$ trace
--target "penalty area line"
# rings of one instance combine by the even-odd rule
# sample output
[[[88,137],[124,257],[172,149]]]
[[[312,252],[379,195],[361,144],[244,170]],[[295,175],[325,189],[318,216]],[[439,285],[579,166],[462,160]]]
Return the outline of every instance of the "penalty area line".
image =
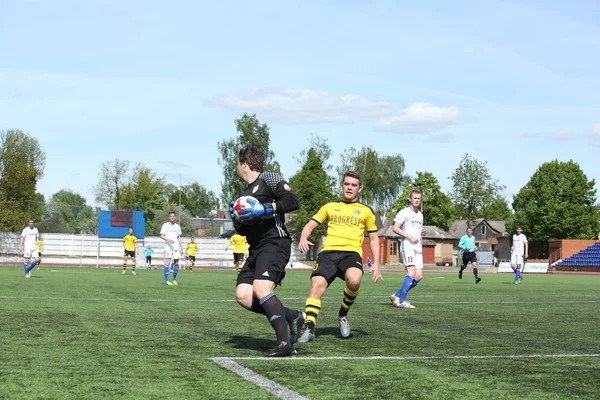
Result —
[[[242,366],[230,358],[216,357],[211,360],[223,368],[228,370],[238,375],[244,379],[266,390],[275,396],[283,400],[309,400],[309,399],[292,390],[273,381],[255,372],[248,368]],[[266,356],[265,359],[269,359]]]

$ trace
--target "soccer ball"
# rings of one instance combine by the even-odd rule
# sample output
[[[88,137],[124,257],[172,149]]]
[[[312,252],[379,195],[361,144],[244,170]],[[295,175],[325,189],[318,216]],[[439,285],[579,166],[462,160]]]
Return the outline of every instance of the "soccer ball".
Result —
[[[240,211],[244,209],[248,209],[252,208],[252,205],[247,201],[250,200],[254,200],[254,202],[258,202],[259,201],[255,198],[251,196],[241,196],[234,202],[233,207],[233,212],[235,219],[240,223],[244,223],[239,219]]]

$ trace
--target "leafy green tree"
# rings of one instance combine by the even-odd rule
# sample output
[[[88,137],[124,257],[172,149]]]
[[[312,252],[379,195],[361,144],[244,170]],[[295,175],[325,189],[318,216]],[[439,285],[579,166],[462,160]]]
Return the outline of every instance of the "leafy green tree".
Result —
[[[341,158],[341,165],[336,169],[341,178],[347,170],[352,170],[358,172],[361,176],[363,187],[360,197],[362,202],[372,207],[374,210],[385,213],[389,209],[390,205],[398,196],[408,178],[404,173],[405,167],[405,163],[403,157],[399,154],[391,156],[381,156],[374,150],[370,147],[363,147],[360,151],[352,147],[344,151]]]
[[[510,220],[512,216],[512,212],[509,205],[508,201],[504,197],[500,196],[496,196],[491,203],[485,206],[482,210],[481,214],[481,218],[485,218],[487,220],[506,221]]]
[[[289,182],[299,199],[300,207],[294,214],[287,227],[297,243],[303,228],[313,215],[325,204],[332,201],[336,198],[334,191],[335,180],[327,174],[323,166],[323,161],[322,156],[315,148],[310,147],[306,153],[306,160],[300,171],[290,178]],[[326,232],[326,226],[322,225],[313,231],[308,239],[315,244],[307,256],[307,259],[314,260],[319,249],[317,245]]]
[[[451,178],[453,182],[451,197],[459,218],[466,219],[471,222],[482,215],[483,210],[492,204],[505,188],[505,186],[499,184],[497,180],[493,179],[487,167],[487,162],[481,162],[465,154],[456,170],[452,174]]]
[[[409,180],[399,198],[394,201],[390,207],[393,213],[390,217],[392,219],[396,217],[397,212],[409,205],[408,199],[412,190],[419,190],[422,194],[422,209],[424,217],[424,225],[431,225],[436,226],[445,230],[449,230],[453,220],[453,209],[451,200],[449,196],[443,193],[436,177],[431,172],[417,172],[416,178]]]
[[[209,190],[203,186],[196,182],[182,187],[182,204],[194,217],[210,217],[212,212],[217,209],[219,205],[219,201],[214,192]]]
[[[315,151],[317,155],[323,162],[323,168],[327,171],[331,170],[333,166],[331,164],[327,164],[327,162],[331,157],[333,153],[331,148],[326,139],[314,134],[309,138],[309,147],[301,150],[298,157],[293,157],[300,166],[304,165],[307,161],[308,157],[308,153],[311,149]]]
[[[71,191],[63,189],[51,196],[48,203],[45,208],[43,221],[39,226],[40,230],[44,232],[80,234],[81,233],[95,233],[97,224],[97,215],[92,208],[86,204],[86,199],[80,195]]]
[[[25,226],[29,217],[38,219],[40,215],[32,214],[31,204],[28,200],[39,200],[40,195],[36,193],[36,186],[38,181],[43,175],[46,157],[37,139],[30,136],[19,130],[0,131],[0,206],[2,210],[0,214],[0,229],[10,231],[18,231]]]
[[[223,176],[224,180],[221,185],[221,200],[223,205],[228,205],[230,201],[237,198],[247,185],[238,177],[237,168],[238,154],[240,150],[249,145],[255,145],[263,149],[266,155],[265,170],[273,172],[280,172],[280,167],[273,152],[270,148],[270,131],[268,126],[259,122],[255,114],[251,115],[244,113],[240,118],[235,120],[236,128],[239,135],[232,139],[218,143],[218,149],[221,155],[217,162],[223,169]]]
[[[158,177],[156,173],[142,164],[138,163],[134,167],[132,171],[127,173],[129,180],[123,182],[121,200],[121,209],[128,210],[134,210],[144,212],[146,223],[146,228],[148,228],[150,222],[156,218],[155,214],[155,210],[164,208],[166,203],[165,198],[166,186],[164,178]]]
[[[600,220],[598,211],[594,205],[596,201],[595,180],[589,181],[577,163],[573,161],[561,162],[555,160],[541,165],[526,184],[514,198],[512,206],[515,212],[514,225],[521,225],[531,241],[542,241],[566,239],[596,239],[600,230]]]
[[[101,164],[101,168],[99,181],[94,188],[95,200],[100,204],[104,205],[111,210],[120,210],[126,204],[123,200],[123,192],[126,186],[130,184],[130,161],[115,159],[114,160],[105,162]]]

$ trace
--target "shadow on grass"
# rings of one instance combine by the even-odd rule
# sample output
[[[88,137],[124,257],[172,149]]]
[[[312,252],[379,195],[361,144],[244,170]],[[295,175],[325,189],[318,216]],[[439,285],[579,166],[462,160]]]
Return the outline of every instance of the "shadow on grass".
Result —
[[[271,339],[256,338],[248,336],[231,336],[226,343],[230,344],[233,348],[240,349],[246,349],[259,351],[263,351],[272,349],[276,341],[275,336]]]

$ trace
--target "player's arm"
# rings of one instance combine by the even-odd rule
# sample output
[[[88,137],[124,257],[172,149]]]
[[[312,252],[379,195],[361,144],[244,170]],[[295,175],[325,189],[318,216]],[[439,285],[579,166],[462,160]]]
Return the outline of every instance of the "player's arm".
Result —
[[[401,225],[398,221],[394,221],[393,232],[404,238],[405,238],[414,244],[418,243],[419,239],[419,238],[416,237],[409,234],[401,229]]]
[[[466,251],[467,247],[466,246],[465,238],[463,235],[460,240],[458,246],[461,250]]]
[[[309,248],[314,245],[312,242],[308,241],[308,239],[313,230],[317,228],[321,224],[312,218],[302,229],[301,236],[299,241],[298,248],[302,253],[308,252]]]
[[[24,236],[22,236],[20,237],[20,241],[18,249],[20,252],[22,249],[24,238]]]
[[[182,249],[183,249],[183,247],[181,235],[179,237],[178,235],[179,248]]]
[[[299,200],[297,196],[285,180],[281,179],[276,187],[275,192],[274,212],[282,214],[288,213],[297,210],[299,207]]]
[[[525,252],[524,256],[526,260],[528,257],[528,243],[526,240],[524,243],[524,248]]]
[[[225,248],[226,251],[231,245],[234,241],[233,236],[228,242]]]
[[[379,280],[383,280],[381,273],[379,263],[380,257],[379,250],[380,252],[379,240],[378,236],[377,231],[372,232],[368,232],[370,243],[369,243],[372,256],[373,256],[372,267],[373,276],[372,279],[373,282],[377,282]]]

